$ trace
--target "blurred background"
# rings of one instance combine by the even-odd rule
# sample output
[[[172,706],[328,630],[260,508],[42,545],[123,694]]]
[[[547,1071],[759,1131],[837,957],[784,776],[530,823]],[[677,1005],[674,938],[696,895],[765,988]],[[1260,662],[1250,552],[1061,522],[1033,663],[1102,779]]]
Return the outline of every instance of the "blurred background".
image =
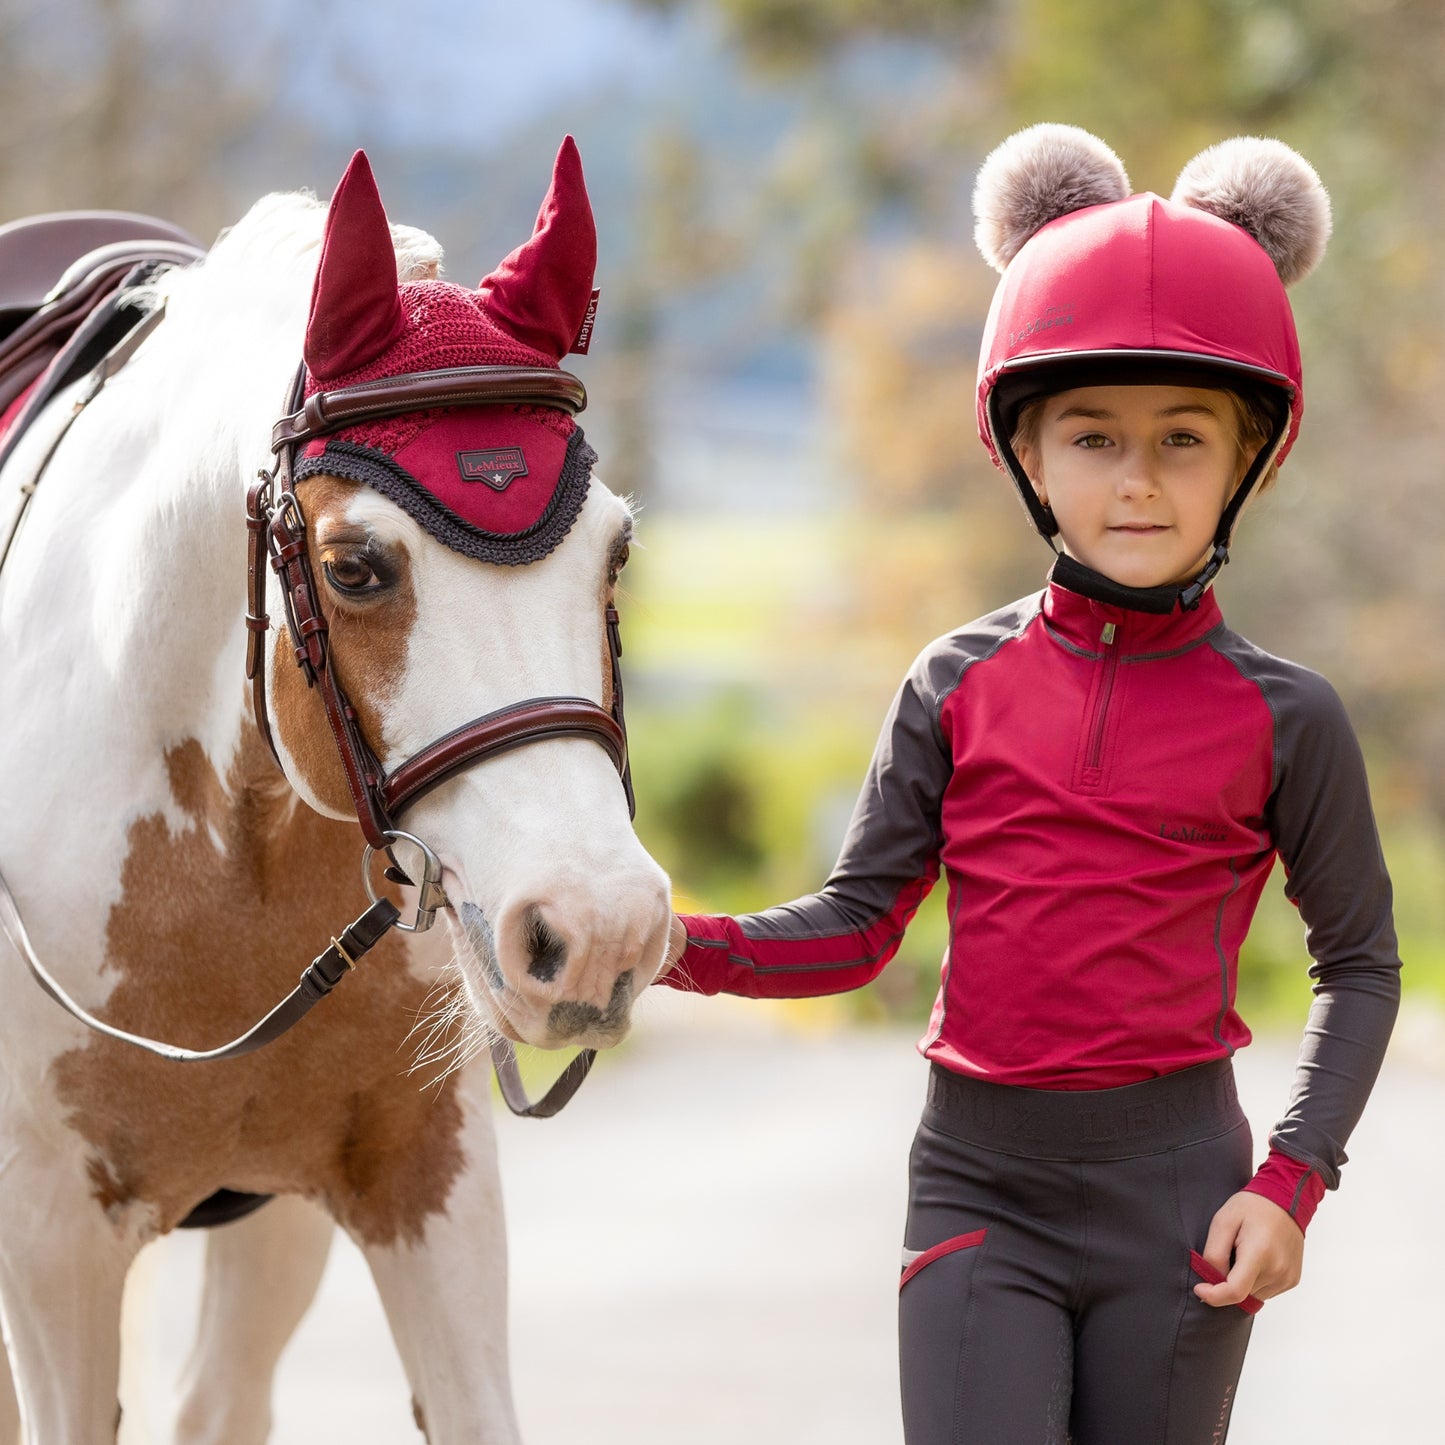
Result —
[[[1293,292],[1306,360],[1307,422],[1278,489],[1252,510],[1219,591],[1231,623],[1262,646],[1319,668],[1343,693],[1365,745],[1398,896],[1407,989],[1421,1002],[1445,1000],[1445,512],[1438,493],[1445,427],[1439,227],[1445,204],[1445,6],[1425,0],[854,0],[530,0],[526,5],[430,0],[381,7],[311,0],[0,0],[0,216],[101,205],[166,215],[208,241],[265,190],[307,186],[325,197],[355,146],[368,148],[392,217],[428,228],[447,246],[447,274],[472,285],[528,233],[562,134],[577,136],[599,225],[601,310],[590,356],[573,359],[592,396],[585,421],[609,485],[640,503],[640,538],[623,600],[640,833],[676,880],[680,908],[740,912],[811,890],[827,873],[885,709],[903,671],[929,638],[1040,585],[1049,557],[974,436],[972,397],[978,341],[994,278],[971,245],[970,189],[981,157],[1014,128],[1047,118],[1094,129],[1121,154],[1137,188],[1168,193],[1181,166],[1208,143],[1240,131],[1278,135],[1312,160],[1333,196],[1337,229],[1323,266]],[[875,988],[845,1000],[795,1006],[807,1018],[922,1018],[936,985],[944,928],[936,896]],[[1275,888],[1250,942],[1240,988],[1253,1022],[1299,1018],[1307,1004],[1300,927]]]
[[[1311,1232],[1318,1284],[1277,1305],[1242,1436],[1309,1437],[1372,1445],[1435,1438],[1432,1366],[1439,1330],[1419,1269],[1436,1229],[1431,1138],[1445,1091],[1445,511],[1439,493],[1444,444],[1445,7],[1432,0],[426,0],[0,0],[0,217],[100,205],[166,215],[208,242],[264,191],[303,186],[327,196],[356,146],[369,150],[391,217],[430,229],[447,247],[450,277],[472,285],[529,232],[562,135],[577,136],[599,225],[601,308],[590,356],[570,358],[592,395],[585,421],[608,483],[638,501],[640,538],[622,596],[639,833],[674,878],[680,908],[742,912],[814,889],[828,872],[888,701],[909,662],[931,637],[1040,586],[1049,556],[973,433],[975,355],[994,278],[972,247],[969,196],[979,160],[1014,128],[1051,119],[1092,129],[1119,151],[1137,188],[1165,192],[1199,149],[1235,132],[1272,133],[1304,152],[1333,194],[1337,230],[1322,267],[1293,291],[1306,362],[1306,424],[1277,489],[1252,510],[1218,590],[1231,623],[1262,646],[1320,669],[1342,692],[1364,743],[1396,889],[1408,1004],[1394,1058],[1352,1150],[1369,1161]],[[798,1430],[755,1437],[883,1441],[897,1425],[889,1353],[905,1151],[923,1076],[907,1045],[935,991],[945,930],[935,895],[876,986],[840,999],[782,1005],[645,999],[638,1039],[550,1133],[504,1124],[520,1402],[533,1439],[559,1439],[569,1409],[598,1440],[596,1402],[615,1400],[621,1439],[739,1439],[749,1410],[800,1411]],[[311,1360],[343,1372],[322,1391],[308,1362],[317,1428],[293,1410],[290,1439],[409,1439],[404,1389],[384,1343],[364,1369],[334,1344],[365,1294],[371,1340],[385,1336],[354,1251],[343,1252]],[[1244,1064],[1258,1133],[1280,1103],[1309,998],[1301,925],[1274,887],[1248,944],[1239,990],[1246,1019],[1270,1036]],[[596,1330],[652,1361],[653,1435],[629,1425],[635,1378],[605,1371]],[[805,1346],[828,1389],[804,1394],[793,1371]],[[569,1347],[591,1394],[556,1389]],[[1317,1389],[1320,1376],[1351,1381],[1353,1405]],[[727,1329],[725,1343],[693,1346],[704,1319]],[[360,1424],[338,1434],[336,1406],[350,1403]]]

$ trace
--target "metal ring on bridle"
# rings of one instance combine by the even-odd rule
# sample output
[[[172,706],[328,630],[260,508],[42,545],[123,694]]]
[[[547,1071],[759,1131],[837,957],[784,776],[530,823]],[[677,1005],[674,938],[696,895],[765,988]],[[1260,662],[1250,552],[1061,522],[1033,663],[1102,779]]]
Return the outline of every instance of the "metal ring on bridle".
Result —
[[[428,845],[415,835],[401,830],[386,830],[382,836],[394,841],[403,839],[419,849],[423,857],[423,873],[417,884],[419,890],[415,915],[411,923],[398,922],[394,925],[400,932],[421,933],[434,924],[436,911],[447,902],[441,883],[441,865],[438,857]],[[373,888],[370,870],[371,860],[376,850],[369,843],[363,849],[362,864],[363,882],[368,898],[374,903],[380,900]]]

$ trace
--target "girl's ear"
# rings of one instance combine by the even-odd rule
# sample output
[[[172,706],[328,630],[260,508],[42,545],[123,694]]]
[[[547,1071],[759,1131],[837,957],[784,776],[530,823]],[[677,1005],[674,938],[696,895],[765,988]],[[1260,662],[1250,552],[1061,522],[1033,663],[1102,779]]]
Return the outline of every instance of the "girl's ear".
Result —
[[[1039,456],[1035,446],[1020,438],[1013,446],[1014,453],[1042,505],[1048,506],[1047,491],[1043,481]]]

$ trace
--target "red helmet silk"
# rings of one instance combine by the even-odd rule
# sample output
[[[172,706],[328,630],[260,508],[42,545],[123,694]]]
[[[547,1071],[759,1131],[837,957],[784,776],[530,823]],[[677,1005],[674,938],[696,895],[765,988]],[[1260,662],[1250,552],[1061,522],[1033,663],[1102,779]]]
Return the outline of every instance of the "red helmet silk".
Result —
[[[1040,228],[1006,268],[995,293],[981,347],[977,400],[978,430],[995,463],[1001,463],[988,420],[988,398],[1004,372],[1026,369],[1032,374],[1054,363],[1077,362],[1094,352],[1160,353],[1161,361],[1193,358],[1292,390],[1290,428],[1278,459],[1286,455],[1298,431],[1303,405],[1301,357],[1292,315],[1283,284],[1268,254],[1244,229],[1198,209],[1143,192],[1120,201],[1074,211]]]

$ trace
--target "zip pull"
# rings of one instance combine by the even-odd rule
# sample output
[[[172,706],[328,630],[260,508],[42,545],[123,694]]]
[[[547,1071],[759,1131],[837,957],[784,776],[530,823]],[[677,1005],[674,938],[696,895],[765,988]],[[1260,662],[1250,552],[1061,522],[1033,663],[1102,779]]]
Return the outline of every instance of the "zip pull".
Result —
[[[1101,644],[1105,646],[1112,646],[1115,640],[1116,632],[1116,624],[1113,622],[1108,622],[1103,625],[1100,638]]]

